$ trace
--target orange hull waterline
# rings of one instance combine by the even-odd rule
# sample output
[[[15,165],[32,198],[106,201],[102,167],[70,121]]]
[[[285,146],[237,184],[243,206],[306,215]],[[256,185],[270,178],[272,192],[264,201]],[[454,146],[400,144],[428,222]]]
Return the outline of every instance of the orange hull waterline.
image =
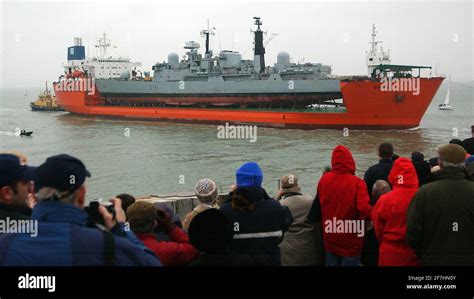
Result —
[[[59,91],[55,89],[57,99],[60,106],[74,114],[108,117],[194,123],[223,124],[227,122],[233,124],[251,124],[269,127],[306,129],[328,128],[335,129],[347,128],[352,129],[405,129],[417,127],[436,93],[444,78],[440,77],[432,78],[419,78],[420,82],[419,95],[409,91],[381,91],[381,83],[368,80],[340,82],[343,103],[346,108],[344,112],[324,112],[324,110],[304,111],[261,111],[240,109],[210,108],[156,107],[137,107],[104,105],[105,101],[100,95],[100,91],[89,94],[85,91]]]

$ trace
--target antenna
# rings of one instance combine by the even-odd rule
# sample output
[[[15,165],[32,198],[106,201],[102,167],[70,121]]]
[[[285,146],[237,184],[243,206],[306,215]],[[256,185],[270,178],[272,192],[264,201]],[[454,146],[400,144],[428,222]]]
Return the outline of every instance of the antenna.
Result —
[[[279,35],[280,34],[274,33],[270,33],[269,32],[270,36],[264,43],[264,47],[266,47],[275,37]],[[267,32],[264,33],[267,34]]]
[[[200,34],[201,34],[201,36],[205,38],[205,42],[206,52],[205,51],[206,56],[209,56],[210,54],[210,50],[209,43],[211,34],[213,37],[215,34],[214,30],[217,28],[213,27],[210,27],[210,23],[208,18],[207,20],[207,29],[202,30]]]
[[[372,41],[368,43],[372,44],[371,51],[371,52],[375,52],[377,47],[378,42],[379,43],[382,43],[382,41],[376,41],[376,37],[377,33],[375,24],[372,24]]]
[[[107,39],[107,36],[105,32],[104,32],[100,38],[98,40],[98,45],[95,45],[96,48],[100,48],[100,57],[106,57],[107,53],[107,48],[112,46],[110,43],[110,40]],[[116,48],[116,46],[114,46],[112,47]]]

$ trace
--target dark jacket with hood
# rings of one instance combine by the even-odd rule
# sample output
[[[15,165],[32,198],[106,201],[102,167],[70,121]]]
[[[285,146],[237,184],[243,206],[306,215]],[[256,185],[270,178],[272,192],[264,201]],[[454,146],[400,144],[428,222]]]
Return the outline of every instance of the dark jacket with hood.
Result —
[[[317,188],[317,192],[320,202],[323,231],[324,245],[326,252],[342,256],[352,257],[361,255],[364,237],[355,232],[333,232],[332,230],[337,224],[333,223],[335,219],[337,221],[369,220],[371,212],[370,200],[368,194],[366,185],[363,180],[355,175],[355,164],[351,152],[343,146],[337,146],[334,150],[332,156],[332,168],[330,172],[326,172],[319,181]]]
[[[465,169],[454,167],[443,167],[434,174],[435,181],[421,187],[412,200],[408,210],[407,219],[407,239],[410,245],[421,259],[423,265],[442,266],[474,266],[474,183],[466,179]]]
[[[269,197],[265,190],[260,187],[241,187],[230,193],[221,205],[220,210],[232,224],[234,233],[231,248],[235,253],[248,256],[253,260],[255,265],[262,266],[280,266],[281,264],[279,244],[282,240],[283,234],[289,227],[293,221],[292,216],[288,208],[283,206],[277,201]],[[240,210],[235,208],[235,200],[236,196],[240,196],[246,199],[254,208],[250,210]]]

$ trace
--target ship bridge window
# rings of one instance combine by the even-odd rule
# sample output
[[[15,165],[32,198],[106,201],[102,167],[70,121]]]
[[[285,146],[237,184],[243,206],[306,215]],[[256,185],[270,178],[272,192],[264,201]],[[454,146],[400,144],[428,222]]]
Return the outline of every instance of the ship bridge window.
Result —
[[[369,61],[373,61],[373,58],[369,58]]]

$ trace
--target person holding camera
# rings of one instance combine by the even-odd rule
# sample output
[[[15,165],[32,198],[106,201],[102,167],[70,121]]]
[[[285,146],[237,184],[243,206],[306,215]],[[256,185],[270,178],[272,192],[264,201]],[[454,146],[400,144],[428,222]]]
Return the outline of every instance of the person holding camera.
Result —
[[[86,197],[85,180],[92,175],[79,159],[65,154],[50,157],[35,170],[34,180],[37,203],[33,209],[31,220],[38,225],[35,232],[29,233],[4,234],[0,236],[0,266],[161,266],[160,262],[152,252],[145,250],[143,244],[139,243],[133,233],[126,231],[125,220],[125,214],[122,208],[120,199],[111,200],[114,206],[115,216],[102,205],[97,209],[102,216],[107,230],[86,227],[88,217],[87,213],[83,210]]]
[[[153,204],[145,201],[137,201],[127,209],[128,220],[132,230],[143,243],[157,255],[164,266],[183,266],[191,263],[199,256],[199,252],[192,246],[186,233],[174,223],[170,214],[161,209],[156,209]],[[158,241],[155,231],[155,227],[160,227],[169,237],[170,241]]]

